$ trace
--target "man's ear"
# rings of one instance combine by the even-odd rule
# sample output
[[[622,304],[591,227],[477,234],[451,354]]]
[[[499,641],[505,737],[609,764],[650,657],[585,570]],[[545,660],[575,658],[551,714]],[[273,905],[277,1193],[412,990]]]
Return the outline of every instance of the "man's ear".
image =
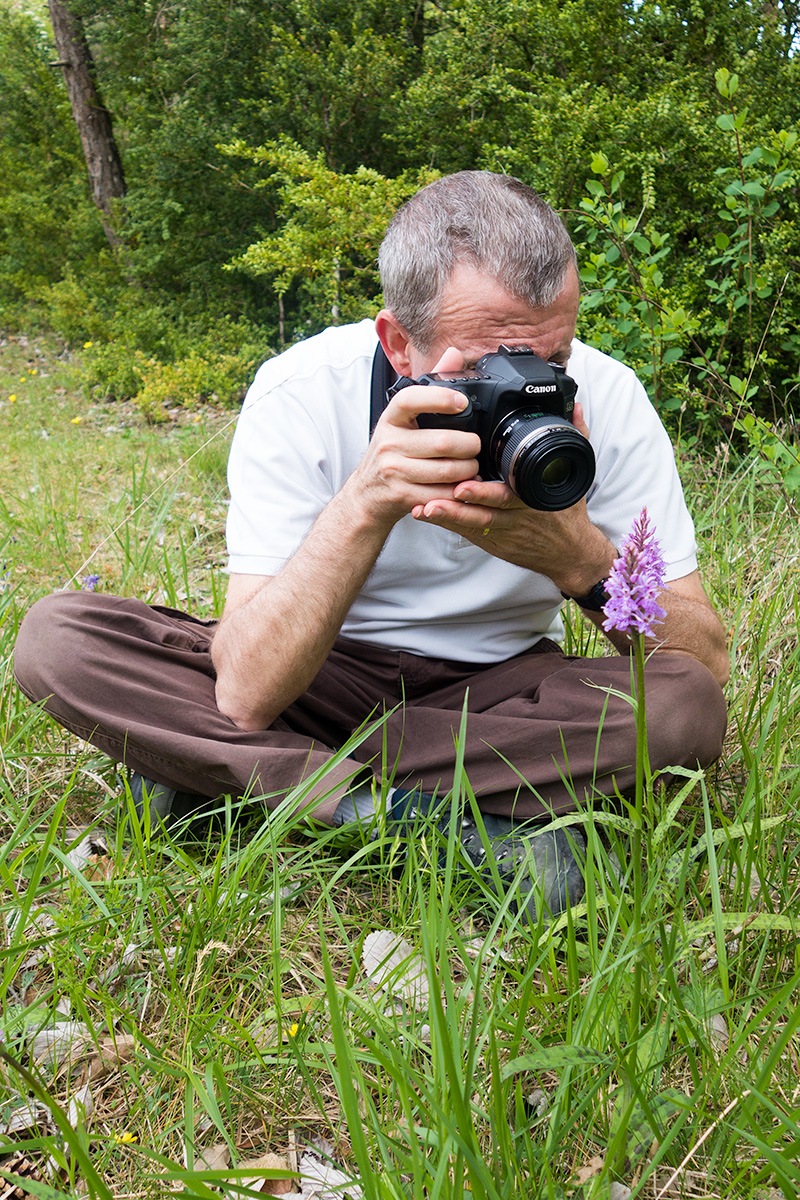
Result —
[[[412,376],[410,352],[411,348],[411,341],[410,336],[391,311],[384,309],[379,312],[375,320],[376,331],[383,349],[393,368],[401,376]]]

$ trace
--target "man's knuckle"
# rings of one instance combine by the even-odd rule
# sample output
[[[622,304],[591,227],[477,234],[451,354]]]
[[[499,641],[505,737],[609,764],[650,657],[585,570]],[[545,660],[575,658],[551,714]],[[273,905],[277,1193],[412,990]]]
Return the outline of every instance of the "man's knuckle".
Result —
[[[449,434],[444,430],[432,431],[432,435],[429,441],[429,446],[436,458],[441,458],[447,457],[451,449],[450,438]]]

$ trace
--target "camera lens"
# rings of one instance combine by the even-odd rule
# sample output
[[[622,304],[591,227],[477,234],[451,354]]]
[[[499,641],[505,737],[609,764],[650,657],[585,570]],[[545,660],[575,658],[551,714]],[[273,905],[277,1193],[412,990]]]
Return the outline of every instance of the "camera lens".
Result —
[[[511,414],[495,432],[492,441],[493,462],[498,474],[518,497],[530,507],[543,511],[556,511],[572,506],[586,494],[595,477],[595,456],[590,443],[564,418],[535,411],[525,411]]]
[[[572,465],[566,457],[553,458],[544,468],[541,473],[541,480],[543,485],[550,489],[557,488],[563,486],[570,478]]]

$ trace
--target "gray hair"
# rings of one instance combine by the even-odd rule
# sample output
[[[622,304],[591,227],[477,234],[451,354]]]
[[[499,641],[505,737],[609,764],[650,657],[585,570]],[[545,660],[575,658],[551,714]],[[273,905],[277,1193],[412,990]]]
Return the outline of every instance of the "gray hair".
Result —
[[[558,215],[534,190],[514,177],[483,171],[465,171],[441,178],[423,188],[402,206],[391,220],[380,248],[379,265],[385,303],[421,351],[429,351],[434,343],[441,298],[456,265],[466,264],[496,280],[510,294],[536,308],[550,305],[561,292],[570,265],[577,267],[575,251],[565,227]]]

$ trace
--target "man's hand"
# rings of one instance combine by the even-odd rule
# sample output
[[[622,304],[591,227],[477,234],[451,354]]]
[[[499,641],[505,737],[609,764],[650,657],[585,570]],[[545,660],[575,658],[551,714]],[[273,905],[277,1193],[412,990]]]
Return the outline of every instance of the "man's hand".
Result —
[[[561,591],[570,596],[584,596],[596,582],[607,577],[617,552],[612,544],[589,520],[585,500],[559,512],[540,512],[526,507],[504,483],[472,479],[454,487],[452,499],[440,498],[412,509],[414,518],[450,529],[496,557],[548,576]],[[707,666],[722,687],[728,681],[730,669],[725,632],[704,590],[698,571],[671,582],[658,599],[668,616],[656,629],[656,638],[647,640],[647,652],[669,651],[689,654]],[[616,649],[625,654],[631,647],[626,634],[606,634]],[[589,434],[580,404],[575,405],[574,425],[586,438]],[[601,629],[605,615],[586,611],[584,615]]]
[[[390,528],[415,507],[423,507],[436,499],[453,500],[456,486],[476,475],[480,440],[477,434],[453,429],[419,429],[416,418],[424,412],[452,415],[464,410],[468,402],[462,394],[437,387],[410,386],[401,390],[386,407],[377,425],[364,458],[344,487],[351,502],[364,507],[365,514]],[[435,370],[444,372],[462,369],[463,358],[458,351],[448,350],[437,363]]]
[[[211,647],[216,674],[216,697],[219,710],[243,730],[264,729],[309,686],[331,649],[349,609],[373,567],[394,524],[414,508],[439,497],[452,500],[457,485],[475,476],[480,440],[476,434],[455,430],[417,428],[416,415],[428,411],[452,414],[465,406],[464,396],[440,387],[407,387],[394,398],[383,413],[362,462],[316,520],[300,547],[275,577],[232,576],[224,613]],[[441,370],[460,369],[463,359],[447,353],[436,367]]]
[[[584,499],[570,508],[554,512],[544,512],[527,507],[502,481],[483,481],[473,478],[456,485],[451,498],[440,496],[411,510],[415,519],[450,529],[496,557],[546,576],[561,590],[572,595],[581,595],[607,574],[616,555],[613,544],[590,522]],[[589,436],[580,404],[576,404],[573,424],[584,437]]]

